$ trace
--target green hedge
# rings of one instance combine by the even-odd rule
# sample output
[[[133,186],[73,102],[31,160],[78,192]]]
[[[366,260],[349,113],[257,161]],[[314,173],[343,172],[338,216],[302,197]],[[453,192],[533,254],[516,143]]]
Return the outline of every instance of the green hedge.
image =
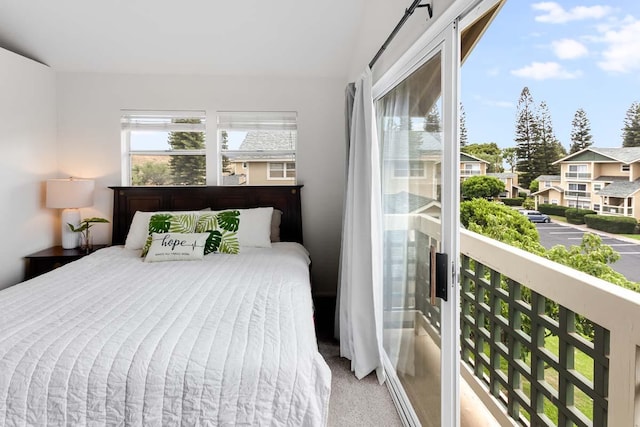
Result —
[[[636,219],[632,217],[624,217],[605,215],[595,215],[590,214],[583,216],[588,227],[594,229],[616,234],[633,234],[638,223]]]
[[[517,197],[519,198],[504,198],[500,199],[505,205],[510,206],[521,206],[524,201],[524,198]]]
[[[565,212],[568,208],[567,206],[563,206],[554,204],[539,204],[538,206],[538,210],[542,213],[549,215],[565,216]]]
[[[565,210],[565,216],[568,222],[572,224],[585,224],[584,215],[596,215],[596,212],[592,210],[584,209],[569,208]]]

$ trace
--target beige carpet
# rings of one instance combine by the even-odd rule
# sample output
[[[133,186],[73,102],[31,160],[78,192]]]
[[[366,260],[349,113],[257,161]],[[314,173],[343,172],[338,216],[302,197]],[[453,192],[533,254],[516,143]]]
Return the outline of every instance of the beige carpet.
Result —
[[[374,373],[360,380],[356,379],[350,368],[350,361],[339,356],[339,344],[330,340],[321,340],[318,348],[332,371],[332,388],[330,400],[328,426],[332,427],[355,426],[382,426],[387,427],[402,426],[391,397],[385,384],[380,386]]]

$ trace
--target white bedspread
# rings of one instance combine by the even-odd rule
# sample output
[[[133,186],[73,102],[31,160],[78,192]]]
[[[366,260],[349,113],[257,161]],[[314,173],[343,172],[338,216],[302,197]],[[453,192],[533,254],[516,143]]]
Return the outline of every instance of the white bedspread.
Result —
[[[329,368],[318,352],[314,333],[307,255],[300,245],[282,242],[271,249],[243,249],[241,255],[208,254],[203,261],[143,263],[136,252],[117,247],[107,248],[42,276],[0,292],[0,425],[221,425],[280,425],[301,426],[326,424],[331,381]]]

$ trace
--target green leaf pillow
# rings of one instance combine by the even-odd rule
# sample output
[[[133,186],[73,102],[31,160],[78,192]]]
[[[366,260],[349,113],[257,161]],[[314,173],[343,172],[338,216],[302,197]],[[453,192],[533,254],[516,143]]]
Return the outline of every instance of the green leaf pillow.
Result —
[[[204,251],[205,255],[214,252],[230,254],[239,254],[239,243],[237,235],[240,223],[240,211],[234,210],[212,213],[203,213],[198,218],[196,228],[196,232],[200,233],[205,232],[209,233],[209,237],[206,242]]]
[[[152,233],[193,233],[195,232],[198,219],[198,213],[182,213],[184,214],[174,213],[172,214],[164,213],[152,215],[149,221],[149,235],[143,248],[141,256],[144,257],[146,256],[152,243]]]

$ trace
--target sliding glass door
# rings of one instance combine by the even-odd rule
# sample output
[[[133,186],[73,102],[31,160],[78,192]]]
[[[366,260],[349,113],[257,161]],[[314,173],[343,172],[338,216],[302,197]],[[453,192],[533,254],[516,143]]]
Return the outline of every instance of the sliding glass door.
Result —
[[[453,35],[451,29],[442,34],[418,66],[391,89],[377,98],[376,108],[382,157],[382,180],[384,223],[383,342],[385,353],[386,372],[406,423],[427,426],[456,425],[458,417],[458,327],[454,270],[457,263],[458,161],[451,160],[459,156],[457,148],[457,101],[455,95],[457,66],[446,65],[453,60],[446,50],[454,40],[446,40]]]

